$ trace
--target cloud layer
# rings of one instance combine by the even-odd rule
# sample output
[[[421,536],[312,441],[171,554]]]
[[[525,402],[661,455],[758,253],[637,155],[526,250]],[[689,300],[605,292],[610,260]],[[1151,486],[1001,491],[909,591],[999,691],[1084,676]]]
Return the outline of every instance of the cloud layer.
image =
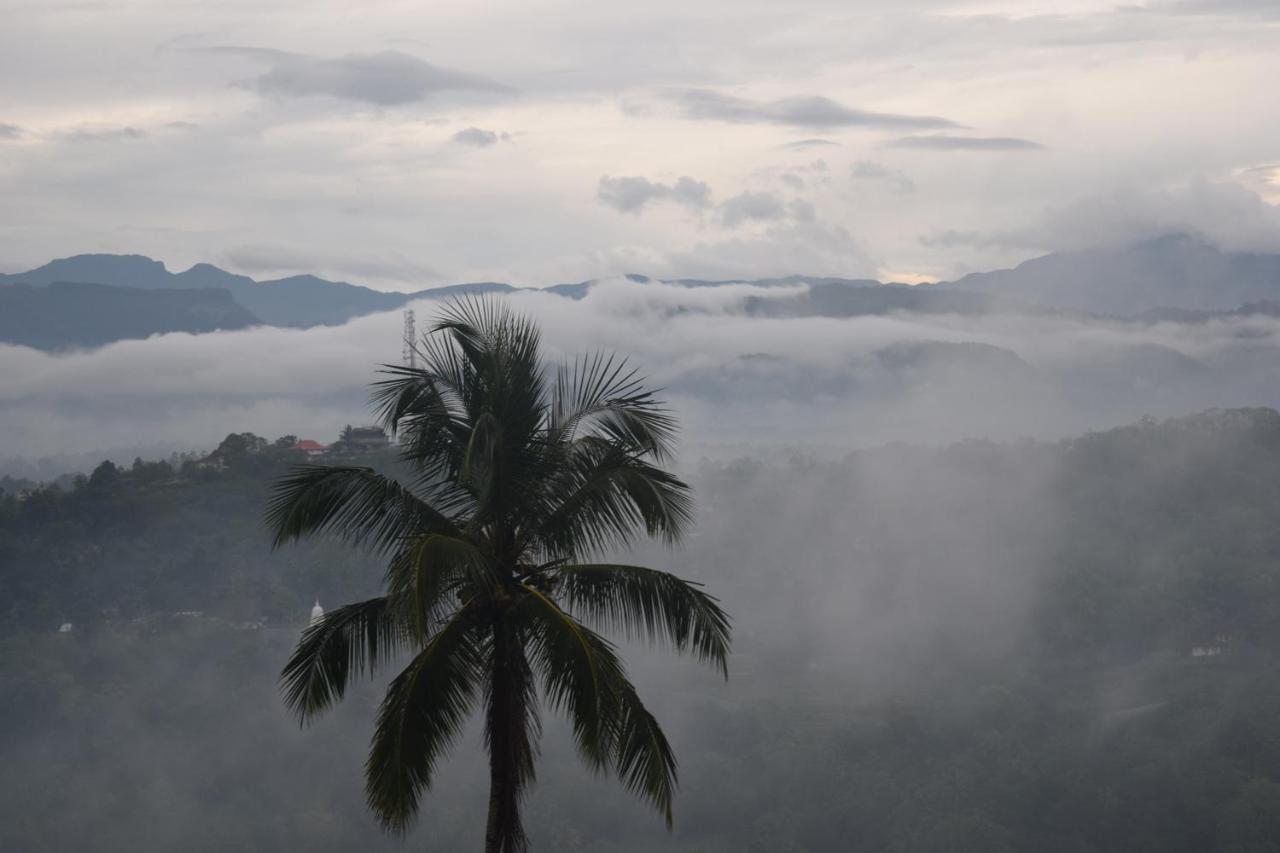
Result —
[[[553,361],[601,347],[628,355],[671,399],[686,426],[685,454],[719,454],[749,447],[796,444],[845,449],[899,440],[942,443],[968,438],[1056,437],[1151,415],[1171,416],[1211,406],[1280,405],[1274,377],[1280,369],[1280,320],[1252,317],[1174,326],[1089,322],[1068,316],[887,315],[844,318],[768,316],[762,305],[803,295],[806,286],[764,288],[745,285],[693,288],[619,280],[602,283],[579,302],[533,292],[516,293],[509,301],[539,321]],[[16,347],[0,347],[0,429],[6,437],[4,455],[30,459],[76,449],[92,456],[110,452],[126,461],[145,450],[210,447],[229,431],[250,430],[273,437],[287,432],[325,440],[345,424],[366,420],[366,388],[378,364],[399,360],[401,317],[396,313],[361,318],[341,327],[308,330],[260,329],[195,336],[177,334],[115,344],[93,352],[54,356]],[[439,306],[424,302],[416,307],[424,322]]]

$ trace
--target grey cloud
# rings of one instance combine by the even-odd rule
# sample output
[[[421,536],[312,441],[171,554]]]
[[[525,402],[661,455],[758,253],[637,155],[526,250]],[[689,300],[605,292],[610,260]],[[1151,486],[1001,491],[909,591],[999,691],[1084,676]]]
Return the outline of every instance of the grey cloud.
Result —
[[[982,231],[959,229],[942,229],[921,236],[917,239],[921,245],[931,248],[975,247],[980,249],[995,248],[1028,248],[1025,235],[1021,235],[996,231]]]
[[[851,173],[854,178],[873,179],[885,178],[890,174],[889,170],[881,164],[871,161],[862,160],[854,163],[851,168]]]
[[[0,140],[13,139],[19,138],[23,132],[19,126],[5,123],[0,123]]]
[[[697,181],[687,176],[683,176],[677,180],[672,192],[676,199],[682,203],[695,208],[704,208],[710,204],[710,188],[705,182]]]
[[[815,222],[817,218],[815,205],[810,201],[805,199],[796,199],[788,203],[788,210],[791,216],[795,221],[803,223],[810,223]]]
[[[432,65],[412,55],[392,50],[369,54],[349,54],[334,58],[317,57],[256,48],[214,48],[208,50],[245,56],[270,63],[271,67],[264,73],[245,82],[247,88],[269,96],[287,98],[324,96],[385,106],[391,106],[419,102],[444,92],[459,92],[505,94],[513,92],[510,88],[485,77]]]
[[[746,191],[725,201],[720,208],[723,223],[726,227],[733,228],[748,222],[777,222],[788,220],[798,223],[814,223],[817,219],[816,208],[812,202],[805,199],[784,200],[778,193],[766,191]]]
[[[818,138],[809,138],[786,143],[778,147],[793,150],[804,150],[819,147],[829,147],[834,146],[838,147],[841,144],[830,140]]]
[[[509,135],[505,133],[500,133],[475,127],[469,127],[454,134],[451,139],[458,144],[479,148],[490,147],[501,141],[509,140]]]
[[[891,169],[877,162],[865,160],[859,160],[852,165],[850,171],[851,178],[856,181],[863,181],[880,182],[887,186],[896,193],[905,194],[915,192],[915,184],[906,174],[899,170]]]
[[[724,224],[728,227],[735,227],[747,221],[776,221],[781,219],[787,214],[787,207],[781,196],[772,192],[756,192],[746,191],[724,202],[721,209]]]
[[[1195,234],[1224,250],[1280,252],[1280,209],[1240,185],[1199,180],[1180,187],[1157,190],[1121,188],[1104,195],[1086,197],[1048,210],[1041,221],[1025,238],[1024,242],[1054,250],[1066,250],[1122,244],[1173,233]]]
[[[741,98],[706,89],[684,89],[666,93],[665,97],[675,103],[684,117],[696,120],[709,120],[733,123],[754,123],[804,127],[871,127],[905,129],[936,129],[957,127],[956,123],[944,118],[871,112],[850,107],[824,96],[798,96],[769,101],[758,101]]]
[[[651,202],[671,200],[693,209],[704,209],[710,205],[710,189],[707,184],[687,176],[680,177],[674,185],[651,181],[641,176],[602,176],[597,187],[597,197],[600,202],[622,213],[638,213]]]
[[[804,179],[790,171],[781,175],[778,180],[790,188],[797,191],[803,189],[805,185]]]
[[[1008,137],[961,137],[946,135],[932,135],[930,136],[904,137],[890,143],[890,147],[909,149],[948,151],[1018,151],[1041,150],[1045,146],[1030,140]]]
[[[1031,224],[985,229],[938,229],[919,238],[920,245],[937,248],[972,247],[1066,252],[1121,246],[1173,234],[1194,235],[1225,251],[1280,252],[1280,210],[1249,190],[1235,183],[1218,183],[1199,180],[1183,186],[1157,190],[1122,187],[1105,194],[1082,197],[1065,204],[1049,207]]]
[[[73,142],[87,142],[117,140],[135,140],[144,138],[148,135],[145,130],[133,127],[85,127],[68,130],[61,134],[62,139]]]

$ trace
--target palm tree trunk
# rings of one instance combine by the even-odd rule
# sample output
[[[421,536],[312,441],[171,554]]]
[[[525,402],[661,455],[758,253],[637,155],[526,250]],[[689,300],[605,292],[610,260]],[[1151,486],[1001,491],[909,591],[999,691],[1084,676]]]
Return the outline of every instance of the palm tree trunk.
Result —
[[[511,628],[499,618],[494,624],[494,653],[488,701],[486,727],[490,764],[490,794],[484,853],[522,853],[528,848],[520,814],[520,801],[525,783],[532,778],[532,753],[529,728],[531,710],[531,672],[526,658]]]

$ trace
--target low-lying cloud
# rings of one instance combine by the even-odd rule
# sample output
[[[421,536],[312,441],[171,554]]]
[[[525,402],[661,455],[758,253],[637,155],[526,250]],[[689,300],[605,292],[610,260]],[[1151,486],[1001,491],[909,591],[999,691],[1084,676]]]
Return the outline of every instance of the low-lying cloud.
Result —
[[[1146,415],[1169,416],[1213,406],[1280,405],[1274,377],[1280,369],[1280,322],[1270,317],[1240,317],[1190,325],[1154,325],[1086,320],[1070,316],[895,314],[841,318],[762,310],[804,294],[807,286],[689,288],[621,279],[602,282],[579,302],[529,290],[515,293],[509,302],[541,323],[553,359],[600,347],[626,354],[668,394],[686,426],[686,452],[696,454],[761,445],[803,445],[846,449],[898,440],[941,444],[967,437],[1057,437]],[[230,430],[329,438],[344,424],[366,421],[365,390],[378,365],[399,360],[401,317],[399,312],[360,318],[340,327],[299,330],[264,328],[196,336],[176,334],[114,344],[92,352],[51,355],[17,347],[0,347],[0,430],[5,436],[4,455],[34,458],[68,450],[176,447],[209,448]],[[419,318],[429,318],[438,304],[417,304]]]

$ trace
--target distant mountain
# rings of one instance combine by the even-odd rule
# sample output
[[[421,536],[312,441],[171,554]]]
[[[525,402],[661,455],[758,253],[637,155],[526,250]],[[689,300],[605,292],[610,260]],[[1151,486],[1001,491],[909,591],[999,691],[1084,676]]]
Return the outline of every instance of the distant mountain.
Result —
[[[460,293],[503,292],[513,289],[510,285],[495,283],[463,284],[408,293],[379,291],[345,282],[336,282],[309,275],[262,281],[231,273],[206,263],[198,264],[183,272],[171,273],[162,263],[140,255],[87,254],[56,260],[27,272],[0,276],[0,285],[20,283],[43,286],[58,282],[82,282],[142,289],[199,289],[216,288],[229,291],[236,301],[262,322],[271,325],[307,328],[318,325],[339,325],[357,316],[395,309],[414,299],[446,297]]]
[[[778,289],[803,286],[800,291],[748,297],[745,310],[760,316],[806,316],[849,317],[899,312],[967,314],[1005,313],[1032,314],[1061,311],[1121,317],[1141,322],[1202,322],[1221,315],[1275,314],[1280,308],[1280,255],[1223,252],[1200,239],[1187,236],[1169,236],[1124,247],[1051,254],[1009,269],[969,275],[955,282],[924,286],[885,284],[872,280],[792,276],[747,281],[687,279],[661,280],[633,274],[625,277],[638,285],[667,283],[695,289],[742,283]],[[271,325],[303,328],[342,324],[357,316],[397,309],[411,301],[481,293],[509,293],[517,288],[502,282],[474,282],[407,292],[388,292],[305,274],[262,282],[203,263],[174,274],[161,262],[139,255],[87,254],[56,260],[27,272],[0,276],[0,294],[19,284],[28,285],[24,292],[7,294],[7,304],[22,305],[32,321],[28,330],[6,317],[3,339],[41,341],[40,346],[90,345],[171,328],[195,330],[197,321],[175,313],[162,320],[156,311],[184,311],[174,295],[155,300],[96,291],[90,303],[116,306],[97,315],[87,310],[75,334],[55,332],[59,318],[38,313],[64,304],[82,291],[63,290],[42,298],[33,291],[64,281],[149,291],[224,291],[230,295],[205,314],[218,314],[218,328],[234,328],[255,321]],[[599,282],[590,280],[546,286],[541,291],[574,300],[584,298]],[[126,304],[146,305],[144,318],[126,323],[117,309]],[[205,295],[203,305],[212,307],[215,297]]]
[[[234,274],[203,262],[177,274],[169,271],[163,263],[141,255],[87,254],[56,260],[26,272],[0,276],[0,285],[22,283],[41,287],[57,282],[83,282],[144,289],[220,288],[229,291],[237,302],[264,323],[271,325],[307,328],[318,325],[337,325],[361,315],[397,309],[412,300],[441,299],[464,294],[507,293],[517,288],[502,282],[473,282],[406,292],[385,292],[341,281],[330,281],[311,275],[298,275],[280,279],[259,281],[246,276]],[[876,287],[878,281],[796,276],[762,279],[748,283],[769,287],[804,285],[836,289]],[[542,291],[571,299],[582,299],[597,282],[587,281],[546,286]],[[693,288],[720,286],[740,282],[693,279],[679,279],[667,282]],[[635,274],[625,277],[639,285],[662,281]]]
[[[1013,269],[971,274],[942,288],[1016,298],[1045,306],[1119,316],[1132,316],[1162,308],[1195,311],[1228,311],[1250,302],[1280,301],[1280,254],[1224,252],[1197,237],[1172,235],[1123,247],[1058,253],[1030,260]]]
[[[223,329],[238,329],[257,324],[259,320],[223,289],[143,289],[103,284],[54,282],[45,286],[19,284],[0,288],[0,341],[51,351],[71,348],[100,346],[117,340],[146,338],[151,335],[172,332],[202,333]]]
[[[55,260],[26,272],[6,275],[0,273],[0,284],[21,283],[39,286],[60,282],[80,282],[149,289],[185,287],[182,283],[175,283],[176,276],[168,271],[163,263],[140,255],[83,254]],[[222,283],[194,283],[186,286],[205,287],[227,287]],[[228,277],[236,277],[203,263],[199,268],[206,268]],[[198,267],[194,267],[187,273],[195,273]]]

